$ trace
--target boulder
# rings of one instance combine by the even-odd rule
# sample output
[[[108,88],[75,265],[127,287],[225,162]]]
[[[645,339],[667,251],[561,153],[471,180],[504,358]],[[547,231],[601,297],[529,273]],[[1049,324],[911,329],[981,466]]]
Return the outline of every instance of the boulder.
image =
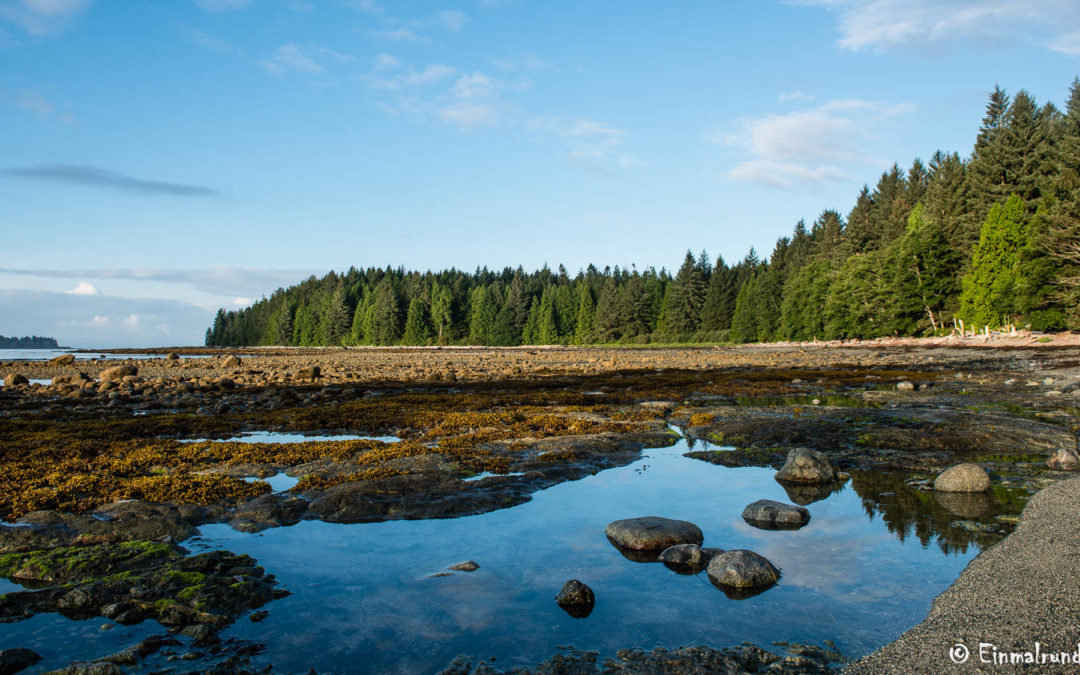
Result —
[[[663,550],[658,558],[666,567],[680,574],[697,574],[705,568],[712,556],[724,552],[718,549],[704,549],[694,544],[680,544]]]
[[[935,479],[933,487],[935,491],[973,493],[984,492],[988,490],[991,482],[988,474],[980,465],[973,463],[962,463],[945,470]]]
[[[53,385],[65,384],[74,385],[80,385],[93,380],[85,373],[80,371],[74,374],[55,376],[50,383]]]
[[[794,448],[789,452],[784,465],[775,476],[776,480],[781,482],[813,484],[835,483],[838,479],[835,469],[826,455],[818,451],[806,448]]]
[[[49,362],[50,364],[59,365],[67,365],[72,364],[75,360],[75,354],[63,354],[50,359]]]
[[[595,597],[591,588],[578,580],[573,579],[566,582],[555,598],[557,604],[573,618],[585,618],[591,614],[595,604]]]
[[[29,667],[41,660],[41,656],[32,650],[23,648],[10,648],[6,649],[0,649],[0,675],[7,675],[16,673]]]
[[[240,366],[241,362],[240,358],[234,355],[228,355],[222,360],[221,365],[224,368],[236,368]]]
[[[1047,462],[1048,468],[1056,470],[1067,471],[1073,471],[1080,470],[1080,455],[1074,448],[1060,448]]]
[[[687,521],[648,516],[644,517],[614,521],[607,526],[605,532],[610,541],[619,548],[640,551],[660,551],[679,544],[694,544],[699,546],[703,541],[703,535],[699,527]]]
[[[165,358],[169,361],[176,361],[180,358],[178,354],[176,353],[169,353]]]
[[[720,554],[712,558],[707,566],[708,576],[714,584],[725,587],[758,589],[771,587],[780,579],[781,571],[764,557],[749,550],[732,550]]]
[[[746,506],[741,517],[749,524],[760,529],[775,530],[789,530],[798,529],[806,525],[810,519],[810,513],[806,508],[770,500],[758,500]]]
[[[896,388],[900,391],[914,391],[915,387],[914,383],[909,381],[902,381],[897,383]]]
[[[138,370],[135,366],[128,364],[124,364],[104,369],[99,375],[99,379],[103,382],[112,382],[121,381],[126,377],[137,375]]]
[[[318,366],[306,366],[299,369],[296,374],[296,379],[308,379],[313,380],[321,376],[321,368]]]
[[[29,384],[29,379],[24,375],[20,373],[10,373],[4,378],[3,383],[5,387]]]
[[[468,572],[472,572],[480,568],[479,564],[472,560],[468,560],[454,564],[448,567],[448,570]]]

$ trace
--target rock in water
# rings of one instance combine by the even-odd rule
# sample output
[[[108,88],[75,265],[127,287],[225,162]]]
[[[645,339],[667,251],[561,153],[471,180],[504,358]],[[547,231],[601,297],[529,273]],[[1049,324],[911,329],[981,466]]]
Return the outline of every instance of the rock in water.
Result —
[[[762,589],[770,587],[780,579],[780,570],[764,557],[749,550],[732,550],[718,555],[709,562],[707,569],[710,580],[716,585],[744,589],[751,588]]]
[[[0,675],[6,675],[15,673],[29,667],[43,659],[40,655],[29,649],[19,648],[0,649]]]
[[[49,362],[50,364],[61,365],[69,365],[75,361],[75,354],[63,354],[50,359]]]
[[[240,358],[234,355],[229,355],[224,358],[221,364],[223,368],[236,368],[240,366],[241,362]]]
[[[705,550],[694,544],[680,544],[663,550],[659,557],[660,561],[667,567],[680,574],[697,574],[706,567],[712,555],[716,555],[724,551],[717,549],[711,549]]]
[[[973,463],[962,463],[949,468],[940,474],[934,481],[934,490],[945,492],[962,492],[973,493],[984,492],[988,490],[991,482],[988,474],[980,465]]]
[[[703,541],[703,534],[695,524],[685,521],[652,516],[614,521],[607,526],[605,532],[611,542],[621,548],[639,551],[660,551],[679,544],[694,544],[699,546]]]
[[[29,384],[29,379],[24,375],[20,373],[10,373],[4,378],[3,382],[4,386],[10,387],[11,386],[24,385]]]
[[[105,369],[99,375],[99,379],[103,382],[113,382],[122,380],[125,376],[137,376],[138,370],[135,366],[128,364],[124,364]]]
[[[1075,450],[1071,448],[1061,448],[1048,460],[1047,466],[1052,469],[1066,471],[1073,471],[1080,470],[1080,454]]]
[[[761,529],[775,530],[788,529],[798,529],[806,525],[810,519],[810,513],[806,508],[770,500],[758,500],[748,505],[742,513],[742,517],[748,524]]]
[[[807,448],[794,448],[789,452],[784,465],[775,476],[776,481],[784,482],[814,484],[832,483],[838,480],[836,472],[826,454]]]
[[[166,357],[166,360],[171,361],[176,361],[180,359],[179,355],[176,353],[168,353]]]
[[[573,579],[566,582],[556,597],[557,604],[573,618],[585,618],[591,613],[595,604],[595,597],[591,588],[578,580]]]
[[[450,570],[468,572],[472,572],[480,568],[479,564],[472,560],[468,560],[449,566],[448,569]]]

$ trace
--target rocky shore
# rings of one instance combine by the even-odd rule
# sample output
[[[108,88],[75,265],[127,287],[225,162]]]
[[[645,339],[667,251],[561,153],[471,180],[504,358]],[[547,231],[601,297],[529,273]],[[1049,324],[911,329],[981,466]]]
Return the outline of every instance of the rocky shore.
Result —
[[[205,523],[225,523],[248,533],[310,520],[344,523],[473,515],[524,503],[538,490],[638,460],[643,448],[674,444],[673,426],[708,445],[687,456],[727,466],[782,466],[794,448],[841,471],[825,481],[797,482],[808,466],[793,466],[785,491],[797,506],[824,499],[848,480],[884,496],[875,506],[892,526],[920,531],[929,524],[905,521],[910,500],[932,503],[933,528],[950,530],[955,540],[989,546],[1011,531],[1016,521],[991,515],[1022,508],[1027,495],[1038,493],[1018,531],[1019,541],[1041,556],[1045,568],[1025,567],[1010,538],[980,556],[961,580],[995,561],[996,585],[1021,575],[1030,600],[1052,590],[1033,585],[1068,559],[1055,534],[1050,547],[1035,545],[1046,503],[1059,508],[1079,489],[1064,481],[1076,450],[1076,407],[1080,401],[1080,348],[1029,341],[1010,345],[794,345],[683,349],[277,349],[174,352],[152,358],[0,363],[0,438],[4,438],[0,495],[0,573],[27,589],[0,597],[0,622],[20,621],[39,613],[107,616],[119,623],[156,622],[183,645],[212,644],[218,630],[284,593],[256,561],[224,552],[192,555],[180,547]],[[698,649],[628,653],[616,664],[592,656],[556,657],[549,672],[642,672],[669,662],[676,673],[711,666],[785,672],[815,672],[838,663],[798,654]],[[986,469],[988,486],[975,495],[932,489],[936,474],[961,461]],[[807,516],[792,505],[782,514],[774,501],[747,512],[747,522],[770,528],[801,528]],[[979,601],[994,640],[1014,623],[1003,601]],[[248,442],[244,432],[328,433],[298,442]],[[885,656],[875,655],[856,667],[888,673]],[[936,616],[951,602],[945,594],[926,623],[954,627]],[[296,484],[277,490],[266,479],[285,474]],[[493,672],[461,662],[456,672]],[[220,647],[222,662],[238,655]]]

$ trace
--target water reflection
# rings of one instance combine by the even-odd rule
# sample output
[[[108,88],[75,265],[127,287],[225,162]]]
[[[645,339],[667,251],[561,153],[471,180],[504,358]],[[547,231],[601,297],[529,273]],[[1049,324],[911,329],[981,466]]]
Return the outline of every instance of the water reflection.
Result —
[[[896,472],[852,471],[852,485],[862,501],[866,513],[872,518],[878,517],[901,542],[913,537],[925,547],[933,543],[945,554],[967,553],[972,546],[981,550],[999,541],[1014,528],[1012,524],[998,520],[996,516],[1019,516],[1020,509],[1016,499],[999,500],[987,494],[942,493],[918,490],[904,484],[911,474]],[[977,522],[978,527],[957,523],[958,519]]]

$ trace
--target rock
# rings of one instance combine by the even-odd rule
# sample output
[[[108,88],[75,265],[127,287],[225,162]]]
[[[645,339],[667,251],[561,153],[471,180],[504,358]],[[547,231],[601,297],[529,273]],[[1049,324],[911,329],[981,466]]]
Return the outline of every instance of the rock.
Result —
[[[899,391],[915,391],[915,386],[913,382],[907,381],[902,381],[897,383],[896,388]]]
[[[74,664],[60,670],[52,671],[52,675],[123,675],[123,670],[114,664],[105,662],[93,662],[95,663]]]
[[[50,359],[49,362],[50,364],[59,365],[68,365],[74,362],[76,358],[74,354],[63,354]]]
[[[707,566],[709,579],[716,585],[741,589],[747,588],[760,589],[771,587],[781,578],[780,570],[764,557],[749,550],[734,550],[725,552],[713,558]]]
[[[573,579],[566,582],[555,598],[557,604],[573,618],[585,618],[591,614],[595,604],[595,597],[591,588],[578,580]]]
[[[749,524],[760,529],[775,530],[785,530],[798,529],[806,525],[810,519],[810,513],[806,508],[770,500],[759,500],[747,505],[742,514],[742,518]]]
[[[50,383],[55,386],[61,384],[80,385],[93,381],[85,372],[78,372],[74,374],[55,376]]]
[[[36,663],[42,659],[40,655],[30,649],[20,648],[9,648],[0,650],[0,675],[10,675],[18,672]]]
[[[984,492],[988,490],[991,482],[988,474],[980,465],[972,463],[962,463],[945,470],[934,480],[934,491],[973,493]]]
[[[296,379],[307,379],[314,380],[321,376],[321,368],[318,366],[307,366],[299,369],[296,374]]]
[[[234,355],[228,355],[222,360],[221,365],[224,368],[236,368],[240,366],[241,362],[240,358]]]
[[[1073,471],[1080,470],[1080,456],[1074,448],[1060,448],[1047,462],[1047,466],[1051,469],[1065,471]]]
[[[703,541],[703,535],[699,527],[690,522],[653,516],[614,521],[608,525],[605,531],[610,541],[619,548],[641,551],[660,551],[679,544],[691,544],[700,545]]]
[[[212,624],[202,623],[185,626],[178,632],[182,635],[192,638],[196,643],[205,644],[217,641],[218,635],[218,628]]]
[[[777,481],[795,483],[814,484],[835,483],[838,479],[836,472],[826,454],[807,448],[794,448],[789,452],[784,465],[774,477]]]
[[[169,353],[165,358],[169,361],[176,361],[180,358],[178,354],[176,353]]]
[[[707,566],[711,556],[724,552],[719,549],[704,549],[694,544],[680,544],[663,550],[658,558],[666,567],[680,574],[697,574]]]
[[[112,382],[121,381],[126,377],[137,375],[138,370],[135,366],[128,364],[116,366],[103,370],[99,375],[99,379],[103,382]]]
[[[29,379],[24,375],[20,373],[9,373],[4,379],[3,383],[5,387],[24,385],[29,384]]]
[[[471,560],[467,560],[450,566],[446,569],[457,571],[472,572],[480,568],[479,564]]]

